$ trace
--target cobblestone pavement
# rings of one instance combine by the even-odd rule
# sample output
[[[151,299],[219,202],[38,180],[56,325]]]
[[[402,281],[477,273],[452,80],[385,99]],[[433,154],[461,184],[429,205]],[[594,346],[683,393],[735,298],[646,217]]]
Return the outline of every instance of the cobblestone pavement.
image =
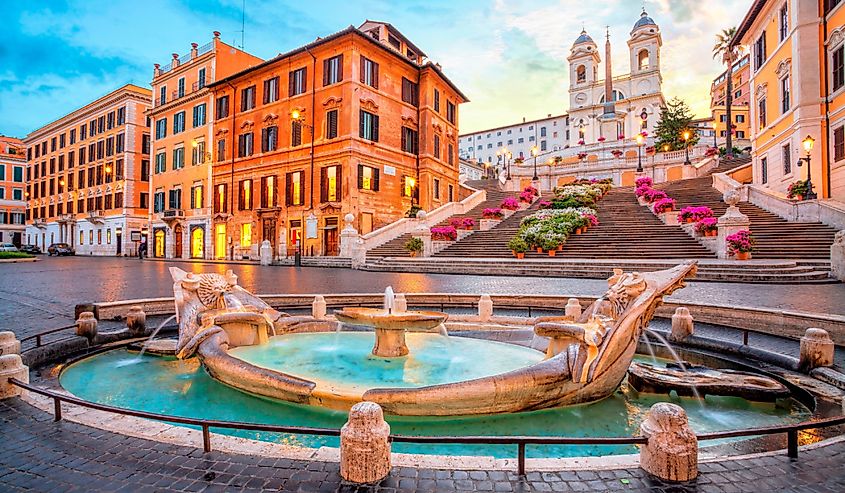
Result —
[[[23,335],[34,330],[56,327],[72,323],[73,307],[77,303],[135,298],[172,296],[172,282],[168,269],[172,265],[197,272],[234,270],[245,289],[262,294],[349,292],[380,292],[390,284],[397,292],[532,293],[544,294],[595,295],[602,293],[607,287],[605,280],[400,273],[365,272],[346,269],[320,268],[270,267],[239,264],[228,266],[220,264],[203,264],[187,262],[143,262],[133,258],[101,258],[79,257],[46,258],[42,256],[37,263],[0,264],[0,327],[8,327]],[[845,315],[845,284],[795,285],[774,285],[692,282],[669,299],[728,305],[755,306]]]
[[[624,469],[608,471],[566,471],[551,473],[529,472],[523,480],[513,473],[500,471],[454,471],[395,467],[389,476],[375,487],[363,488],[341,484],[337,463],[312,462],[217,453],[202,454],[202,450],[127,437],[69,422],[54,423],[51,417],[16,399],[0,402],[0,421],[4,437],[0,444],[0,491],[112,492],[213,491],[291,491],[314,492],[350,491],[405,492],[459,491],[504,492],[650,491],[661,492],[840,492],[845,490],[845,443],[801,453],[798,460],[790,460],[784,455],[702,464],[700,476],[693,482],[670,486],[650,477],[640,469]]]

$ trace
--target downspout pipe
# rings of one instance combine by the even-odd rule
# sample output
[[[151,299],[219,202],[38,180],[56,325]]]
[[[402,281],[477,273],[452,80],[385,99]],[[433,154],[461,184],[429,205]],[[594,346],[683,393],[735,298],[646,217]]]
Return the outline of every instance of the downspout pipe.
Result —
[[[310,174],[309,197],[309,210],[313,210],[314,184],[315,160],[315,140],[316,108],[316,75],[317,59],[306,45],[305,50],[312,58],[312,75],[311,108],[311,124],[310,128],[311,132],[310,153]]]
[[[234,216],[235,174],[235,153],[236,149],[235,132],[235,119],[237,88],[229,81],[227,81],[227,85],[233,90],[232,97],[231,115],[232,119],[231,124],[231,130],[232,140],[230,166],[230,180],[229,203],[229,211],[231,216]],[[229,248],[232,253],[229,257],[233,259],[233,246]]]
[[[831,184],[831,165],[830,144],[831,140],[830,129],[830,102],[829,79],[828,42],[828,32],[827,9],[823,9],[822,14],[823,34],[823,44],[822,42],[824,61],[823,59],[824,75],[824,92],[825,116],[824,128],[825,134],[825,175],[825,197],[830,198],[832,193]]]
[[[419,196],[421,188],[420,177],[420,154],[421,150],[420,139],[422,135],[423,126],[421,120],[420,97],[421,75],[422,65],[417,62],[417,90],[416,113],[416,118],[418,127],[417,142],[415,149],[416,184],[416,185],[412,193],[412,206],[415,205],[419,206],[420,203]]]

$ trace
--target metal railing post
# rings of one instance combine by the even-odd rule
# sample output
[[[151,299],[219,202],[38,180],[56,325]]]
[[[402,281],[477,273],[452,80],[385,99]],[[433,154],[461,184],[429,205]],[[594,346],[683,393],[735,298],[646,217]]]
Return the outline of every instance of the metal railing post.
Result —
[[[58,399],[60,398],[54,396],[53,398],[54,402],[54,422],[57,422],[62,420],[62,416],[61,399]]]
[[[207,424],[202,424],[203,448],[205,453],[211,452],[211,444],[209,428]]]
[[[517,471],[519,476],[525,476],[525,442],[518,442],[518,464]]]
[[[798,459],[798,431],[794,429],[787,431],[788,447],[787,446],[788,457],[794,459]]]

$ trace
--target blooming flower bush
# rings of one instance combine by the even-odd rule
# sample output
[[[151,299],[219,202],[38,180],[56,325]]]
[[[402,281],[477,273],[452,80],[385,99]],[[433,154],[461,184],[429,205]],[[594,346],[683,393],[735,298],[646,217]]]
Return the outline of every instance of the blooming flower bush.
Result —
[[[594,214],[586,214],[585,217],[589,222],[590,227],[591,226],[598,226],[600,223],[596,215]]]
[[[472,229],[475,225],[475,220],[469,216],[464,218],[451,218],[449,222],[450,226],[456,229]]]
[[[658,200],[668,198],[667,194],[664,191],[651,188],[645,190],[642,195],[647,202],[652,203]]]
[[[675,200],[671,198],[665,197],[667,198],[662,198],[655,201],[652,206],[654,213],[658,214],[661,213],[668,212],[673,210],[676,204]]]
[[[607,139],[603,136],[601,136],[597,139],[598,141],[599,142],[603,142]]]
[[[623,152],[620,150],[616,149],[612,151],[611,151],[614,157],[616,158],[620,158],[623,156]]]
[[[530,203],[534,200],[535,195],[529,191],[524,191],[520,193],[519,198],[520,201]]]
[[[584,145],[585,143],[586,142],[582,139],[581,138],[578,142],[579,145]]]
[[[542,209],[547,209],[551,208],[552,204],[553,203],[547,200],[541,200],[539,203],[539,207]]]
[[[718,231],[717,220],[715,217],[706,217],[699,220],[696,224],[695,228],[696,232],[700,235],[706,235],[710,233]]]
[[[635,180],[635,185],[637,188],[644,187],[644,186],[651,187],[653,186],[653,182],[652,178],[644,176],[640,177]]]
[[[531,193],[534,196],[539,196],[540,194],[538,189],[532,186],[528,186],[523,189],[523,192]]]
[[[701,219],[713,217],[714,213],[709,207],[703,206],[698,207],[686,207],[682,209],[679,216],[682,221],[687,222],[697,222],[701,220]]]
[[[504,211],[500,208],[485,208],[482,212],[482,218],[487,219],[496,219],[500,220],[504,218]]]
[[[587,157],[587,153],[585,152],[579,152],[578,155],[578,159],[582,160],[586,158]]]
[[[742,230],[726,237],[726,243],[730,254],[735,255],[738,253],[747,253],[752,251],[754,247],[754,241],[749,230]]]
[[[564,244],[568,237],[578,229],[599,223],[595,216],[595,210],[587,207],[579,207],[577,208],[553,209],[542,210],[524,218],[521,222],[516,237],[524,241],[528,245],[532,245],[547,250],[553,250]]]
[[[809,192],[808,182],[803,180],[799,180],[789,185],[787,192],[787,197],[791,199],[793,198],[802,197],[806,196]]]
[[[502,201],[501,206],[502,209],[515,210],[519,208],[519,202],[516,198],[512,197],[507,197]]]
[[[433,227],[430,229],[432,236],[432,240],[437,241],[455,241],[457,238],[457,232],[455,227],[451,226],[445,226],[443,227]]]
[[[552,201],[552,209],[562,209],[574,207],[591,207],[612,188],[610,181],[601,181],[593,182],[589,180],[578,180],[576,182],[556,188],[554,192],[555,197]]]
[[[719,154],[719,149],[715,147],[708,147],[706,151],[705,152],[705,157],[711,157],[715,156]]]

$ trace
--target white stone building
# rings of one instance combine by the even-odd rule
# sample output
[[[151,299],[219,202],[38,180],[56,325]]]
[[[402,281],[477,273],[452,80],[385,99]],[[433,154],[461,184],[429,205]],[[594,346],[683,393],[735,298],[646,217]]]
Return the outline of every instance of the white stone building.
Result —
[[[568,127],[569,121],[566,114],[554,116],[550,114],[545,118],[528,121],[524,119],[521,123],[464,134],[459,137],[459,155],[465,159],[474,159],[481,163],[496,164],[498,169],[502,169],[506,162],[502,157],[503,151],[511,153],[511,159],[515,159],[520,157],[527,158],[531,155],[531,148],[536,145],[540,153],[544,153],[563,149],[570,144]]]

